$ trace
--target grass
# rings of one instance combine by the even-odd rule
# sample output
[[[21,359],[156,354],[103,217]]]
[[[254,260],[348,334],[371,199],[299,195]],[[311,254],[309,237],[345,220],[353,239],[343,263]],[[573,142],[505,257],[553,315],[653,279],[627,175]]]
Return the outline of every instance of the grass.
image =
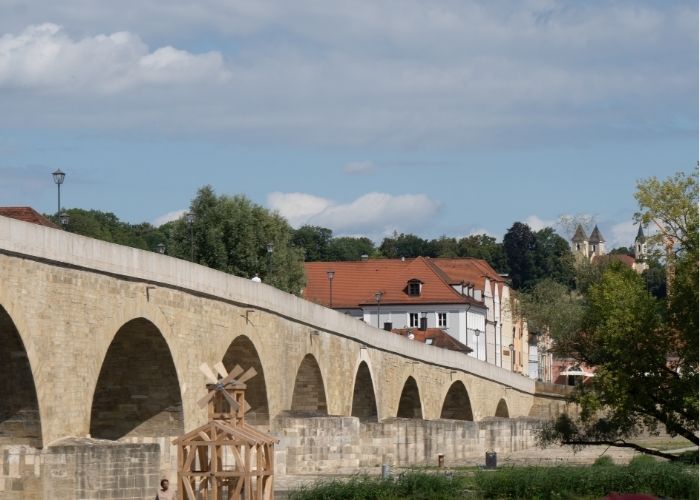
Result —
[[[328,481],[322,481],[310,486],[302,487],[290,494],[290,499],[295,500],[396,500],[400,499],[421,500],[450,500],[463,496],[460,482],[451,479],[443,474],[434,474],[422,472],[407,472],[400,475],[395,479],[382,479],[365,476],[355,476],[347,481],[336,480]]]
[[[600,498],[611,492],[626,493],[645,493],[677,499],[697,498],[698,468],[662,462],[643,456],[635,459],[628,465],[615,465],[604,460],[595,465],[586,467],[565,466],[551,467],[522,467],[504,468],[493,471],[457,471],[453,477],[442,472],[416,471],[406,472],[395,478],[385,480],[367,476],[355,476],[349,480],[322,481],[310,486],[303,487],[291,493],[290,498],[296,500],[389,500],[399,499],[420,500],[475,499],[573,499],[578,500]]]

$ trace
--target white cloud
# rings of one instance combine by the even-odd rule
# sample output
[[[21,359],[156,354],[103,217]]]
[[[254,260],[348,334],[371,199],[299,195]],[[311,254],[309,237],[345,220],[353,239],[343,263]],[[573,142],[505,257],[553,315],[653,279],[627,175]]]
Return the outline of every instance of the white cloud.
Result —
[[[267,195],[267,203],[270,208],[277,211],[288,220],[293,227],[298,227],[307,223],[313,217],[321,213],[328,207],[332,205],[332,201],[306,193],[290,193],[274,192]]]
[[[343,171],[347,174],[368,174],[373,172],[376,168],[373,162],[369,161],[357,161],[353,162],[350,162],[343,166]]]
[[[187,211],[187,209],[181,209],[179,210],[172,211],[158,217],[153,221],[153,225],[157,227],[168,222],[176,220],[182,217]]]
[[[0,22],[0,105],[3,122],[54,129],[84,127],[94,130],[117,128],[149,133],[183,133],[279,143],[398,147],[457,147],[586,143],[595,138],[697,134],[697,5],[678,2],[553,2],[537,0],[518,2],[387,0],[379,2],[340,0],[332,2],[300,1],[142,0],[11,1]],[[219,52],[193,53],[187,44],[217,48]],[[28,27],[37,19],[49,19],[55,23]],[[101,100],[84,91],[96,91],[110,98]]]
[[[534,231],[538,231],[547,227],[551,227],[553,228],[557,221],[551,220],[545,220],[540,218],[536,215],[531,215],[526,218],[524,222]]]
[[[51,90],[69,93],[92,91],[107,93],[121,92],[131,88],[146,85],[168,85],[189,84],[202,81],[225,81],[229,76],[220,53],[214,52],[197,55],[168,46],[150,52],[147,46],[138,36],[128,32],[118,32],[107,35],[100,35],[74,40],[58,25],[50,23],[29,26],[17,35],[7,33],[0,38],[0,88],[17,89]]]
[[[394,230],[406,232],[421,227],[435,217],[440,205],[423,194],[392,195],[384,193],[368,193],[348,203],[341,203],[303,193],[284,193],[276,192],[268,195],[268,205],[286,217],[295,228],[306,223],[330,228],[338,234],[363,234],[375,237],[388,234]]]

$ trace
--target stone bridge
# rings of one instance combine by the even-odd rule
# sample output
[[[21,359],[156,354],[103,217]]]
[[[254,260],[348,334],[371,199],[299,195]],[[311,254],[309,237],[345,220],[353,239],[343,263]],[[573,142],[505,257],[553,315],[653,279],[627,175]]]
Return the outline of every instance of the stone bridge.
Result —
[[[160,474],[170,474],[173,459],[169,439],[203,423],[207,414],[195,402],[206,393],[199,364],[221,361],[230,369],[236,364],[255,367],[259,374],[248,383],[249,422],[282,438],[279,453],[291,453],[308,427],[335,418],[327,437],[331,442],[339,426],[376,425],[362,434],[394,439],[384,427],[395,424],[427,436],[423,421],[463,421],[479,440],[489,431],[479,423],[510,418],[510,427],[543,405],[557,406],[560,401],[539,396],[532,380],[458,353],[411,341],[268,286],[163,255],[112,244],[0,216],[0,444],[14,451],[5,454],[5,485],[0,481],[0,491],[32,489],[18,481],[27,475],[41,476],[39,469],[50,462],[46,454],[69,443],[102,443],[106,440],[160,446]],[[386,461],[387,449],[374,449],[378,456],[357,465]],[[7,465],[17,453],[14,477]],[[480,453],[486,442],[469,449]],[[362,448],[358,455],[367,457],[369,448]],[[290,466],[290,456],[279,457]],[[351,448],[337,452],[351,454]]]

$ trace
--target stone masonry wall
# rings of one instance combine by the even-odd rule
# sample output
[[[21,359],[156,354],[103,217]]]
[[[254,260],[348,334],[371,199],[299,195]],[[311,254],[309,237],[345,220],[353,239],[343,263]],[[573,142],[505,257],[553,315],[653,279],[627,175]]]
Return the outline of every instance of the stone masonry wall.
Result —
[[[300,474],[318,472],[355,472],[360,468],[378,466],[382,464],[407,465],[436,464],[438,454],[444,454],[447,463],[483,462],[485,451],[509,452],[535,446],[533,430],[539,421],[526,418],[508,419],[492,418],[479,422],[455,420],[441,420],[431,421],[396,418],[378,422],[361,423],[356,417],[327,417],[305,418],[281,417],[277,420],[280,440],[279,451],[286,451],[286,474]]]
[[[29,446],[0,445],[0,500],[94,500],[106,498],[125,500],[140,500],[154,497],[160,480],[160,448],[158,444],[135,444],[89,439],[67,439],[43,451]]]

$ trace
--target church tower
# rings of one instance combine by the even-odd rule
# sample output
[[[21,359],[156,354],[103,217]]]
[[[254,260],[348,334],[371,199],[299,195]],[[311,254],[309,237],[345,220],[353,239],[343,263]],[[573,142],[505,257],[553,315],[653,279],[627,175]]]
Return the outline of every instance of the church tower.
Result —
[[[604,245],[605,241],[596,224],[588,240],[589,248],[589,257],[592,258],[596,256],[601,256],[605,254],[605,249]]]
[[[646,240],[641,223],[640,223],[637,235],[634,242],[635,270],[640,273],[647,269],[648,269],[647,256],[647,251]]]
[[[589,248],[588,241],[582,227],[579,223],[572,238],[572,250],[575,256],[579,256],[588,259],[589,255],[588,248]]]

